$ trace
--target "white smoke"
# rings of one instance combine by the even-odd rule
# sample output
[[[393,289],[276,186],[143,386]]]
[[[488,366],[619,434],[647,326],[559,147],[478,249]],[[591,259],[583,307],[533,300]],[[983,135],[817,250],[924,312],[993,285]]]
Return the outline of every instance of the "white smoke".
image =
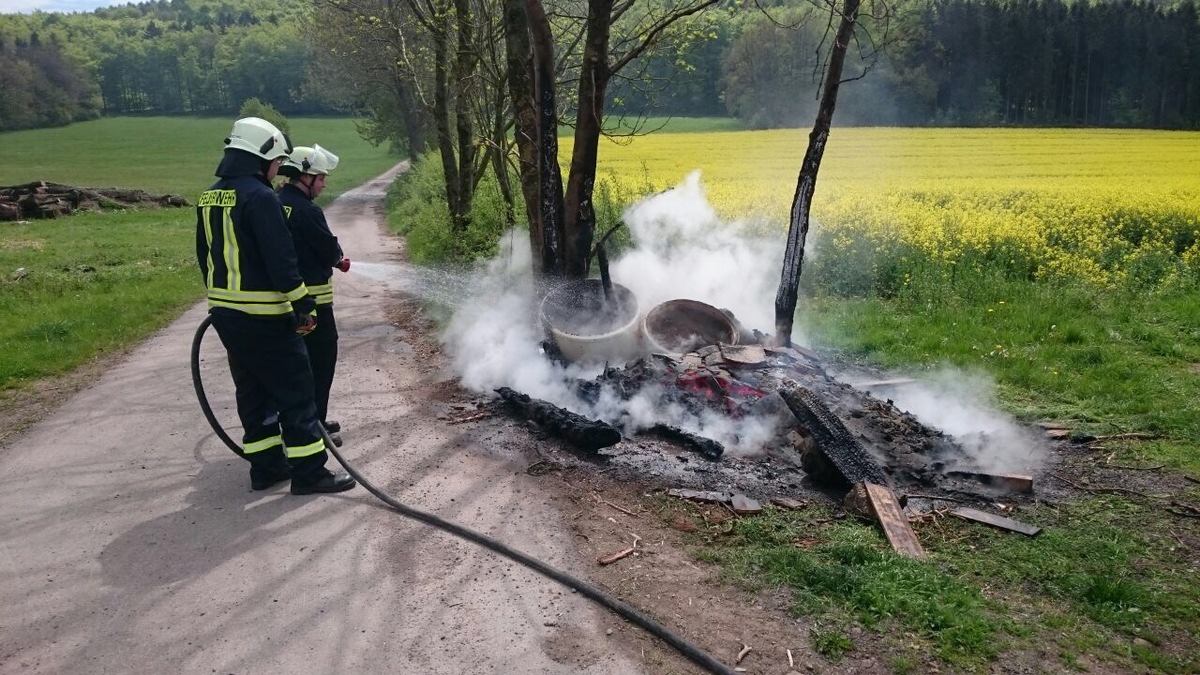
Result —
[[[543,356],[531,275],[529,245],[507,237],[501,253],[477,273],[441,337],[465,388],[486,393],[503,385],[581,414],[622,425],[627,435],[655,424],[669,424],[719,441],[732,451],[757,449],[774,431],[772,422],[747,419],[734,420],[717,412],[695,416],[679,405],[666,405],[664,390],[650,385],[629,400],[620,400],[613,392],[605,392],[593,406],[577,397],[567,382],[572,378],[591,380],[599,374],[601,366],[559,366]],[[782,259],[783,242],[740,237],[738,224],[722,223],[706,200],[696,171],[676,188],[654,195],[626,210],[624,221],[632,234],[633,248],[610,265],[613,281],[633,291],[642,315],[665,300],[688,298],[730,310],[748,328],[767,328],[773,321],[773,301]]]
[[[570,379],[592,380],[601,372],[601,365],[559,366],[542,353],[528,242],[522,237],[507,237],[501,254],[477,272],[459,302],[442,338],[464,387],[486,394],[503,385],[590,417],[621,425],[627,435],[656,424],[668,424],[722,442],[731,453],[757,452],[775,433],[774,418],[735,420],[716,411],[696,416],[669,399],[662,387],[647,386],[630,400],[621,400],[609,390],[594,404],[585,403],[570,389]],[[722,222],[706,199],[698,171],[691,174],[675,188],[652,196],[630,207],[623,216],[634,246],[611,264],[612,280],[634,292],[642,316],[663,301],[686,298],[730,310],[746,328],[768,330],[774,323],[774,297],[779,281],[784,243],[782,234],[769,240],[747,236],[741,224]],[[978,466],[960,468],[992,472],[1027,472],[1040,453],[1037,439],[995,409],[989,385],[946,370],[924,385],[891,392],[887,395],[926,424],[956,437],[978,460]],[[793,341],[804,343],[797,330]]]
[[[956,368],[944,367],[919,381],[887,390],[886,396],[900,409],[912,414],[922,423],[952,436],[964,449],[966,456],[956,465],[947,469],[974,471],[992,474],[1014,474],[1031,475],[1038,469],[1044,456],[1045,442],[1039,435],[1017,423],[1014,419],[998,410],[993,383],[987,375],[980,373],[970,374]]]
[[[766,331],[774,322],[774,297],[779,283],[785,238],[757,239],[745,236],[743,224],[722,222],[707,201],[700,179],[700,173],[696,170],[675,188],[650,197],[630,207],[623,216],[632,236],[635,246],[611,266],[613,279],[634,292],[644,312],[665,301],[675,299],[691,299],[732,311],[745,326]]]

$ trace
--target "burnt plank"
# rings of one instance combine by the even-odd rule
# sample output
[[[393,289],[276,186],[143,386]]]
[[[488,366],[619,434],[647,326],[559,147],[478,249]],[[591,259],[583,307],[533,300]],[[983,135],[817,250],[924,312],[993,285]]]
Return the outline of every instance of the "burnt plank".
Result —
[[[960,507],[950,511],[951,515],[967,520],[983,523],[991,526],[1023,534],[1032,537],[1040,533],[1041,528],[1005,517],[966,507]]]
[[[900,505],[893,491],[888,487],[867,482],[865,485],[872,510],[880,523],[889,542],[898,554],[907,557],[921,559],[925,558],[925,553]]]
[[[948,471],[947,476],[972,480],[1004,492],[1029,494],[1033,492],[1033,476],[1010,474],[994,474],[971,471]]]
[[[841,421],[813,392],[793,382],[778,392],[795,417],[812,435],[818,448],[832,463],[850,485],[862,482],[869,482],[887,486],[888,480],[879,466]]]

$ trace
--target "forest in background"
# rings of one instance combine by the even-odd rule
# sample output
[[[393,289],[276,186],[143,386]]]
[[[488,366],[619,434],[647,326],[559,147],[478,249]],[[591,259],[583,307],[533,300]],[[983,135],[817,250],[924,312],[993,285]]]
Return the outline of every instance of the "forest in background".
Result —
[[[1200,129],[1200,21],[1194,0],[1165,4],[1135,0],[1089,3],[1054,0],[908,0],[890,5],[895,16],[888,36],[863,36],[867,55],[847,61],[847,77],[865,76],[843,87],[839,124],[970,126],[1109,126]],[[364,101],[320,78],[322,53],[311,20],[313,4],[304,0],[157,0],[70,14],[0,14],[0,130],[55,126],[105,115],[156,114],[235,115],[243,101],[254,96],[289,115],[358,112]],[[612,83],[607,110],[616,115],[732,116],[751,129],[808,125],[815,111],[826,24],[809,20],[805,2],[785,0],[761,11],[731,4],[706,19],[706,29],[682,48],[649,55],[641,77]]]

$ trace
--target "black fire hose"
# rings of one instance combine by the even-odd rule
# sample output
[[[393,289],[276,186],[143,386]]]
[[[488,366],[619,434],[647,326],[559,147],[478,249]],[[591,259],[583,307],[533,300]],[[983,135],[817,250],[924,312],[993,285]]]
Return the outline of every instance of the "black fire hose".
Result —
[[[653,619],[641,613],[629,605],[609,595],[602,590],[490,537],[426,512],[405,505],[373,485],[337,449],[327,430],[319,424],[327,449],[349,474],[371,494],[404,516],[425,523],[496,552],[576,591],[662,640],[699,666],[716,675],[733,675],[734,671]],[[206,316],[198,327],[193,339],[191,354],[191,368],[194,387],[203,413],[218,437],[234,452],[241,457],[245,457],[243,450],[225,431],[215,416],[205,394],[200,371],[200,350],[204,335],[211,323],[211,316]]]

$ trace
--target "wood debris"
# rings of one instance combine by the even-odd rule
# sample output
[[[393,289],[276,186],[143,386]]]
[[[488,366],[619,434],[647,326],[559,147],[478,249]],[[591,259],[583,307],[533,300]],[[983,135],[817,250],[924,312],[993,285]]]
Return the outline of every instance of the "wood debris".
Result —
[[[805,508],[809,503],[805,501],[786,497],[771,498],[770,503],[781,508],[789,510],[795,510]]]
[[[683,488],[674,488],[667,491],[668,496],[677,497],[694,501],[716,503],[728,503],[731,499],[730,493],[711,491],[702,491]]]
[[[735,664],[740,664],[741,662],[752,650],[750,646],[743,643],[742,648],[737,655],[735,660]]]
[[[641,538],[634,534],[634,539],[631,546],[608,556],[603,557],[598,560],[599,565],[608,565],[616,562],[634,553],[636,549],[637,543]]]
[[[986,524],[995,527],[1023,534],[1032,537],[1040,533],[1041,528],[1005,517],[966,507],[960,507],[950,511],[951,515],[967,520]]]
[[[621,440],[621,431],[614,426],[599,420],[592,420],[542,400],[532,398],[507,387],[501,387],[495,390],[514,411],[537,424],[546,431],[562,437],[577,447],[594,452],[617,443]]]
[[[827,464],[849,485],[862,482],[872,482],[884,486],[889,482],[881,468],[836,415],[811,391],[793,382],[785,382],[779,393],[795,417],[815,441],[815,446],[821,457],[828,460]],[[814,471],[807,462],[803,468],[811,475],[826,474],[829,471]]]
[[[1166,508],[1167,511],[1175,515],[1193,518],[1200,518],[1200,508],[1192,505],[1181,502],[1177,500],[1171,500],[1171,506],[1178,507],[1179,511],[1171,508]]]
[[[762,507],[759,502],[744,495],[734,493],[731,498],[730,505],[733,511],[739,515],[754,515],[762,512]]]
[[[767,355],[765,349],[759,345],[730,345],[722,344],[718,346],[721,356],[725,362],[739,366],[756,366],[761,365],[767,361]]]
[[[881,387],[887,387],[907,385],[916,383],[918,380],[907,378],[898,378],[894,379],[877,380],[852,384],[859,389],[867,389]]]
[[[994,474],[970,471],[949,471],[945,474],[951,477],[969,479],[990,487],[1009,492],[1028,494],[1033,493],[1033,476],[1006,474]]]
[[[889,542],[897,553],[906,557],[921,559],[925,558],[925,553],[901,508],[895,494],[887,487],[871,483],[865,483],[865,488],[874,514],[880,523]]]
[[[714,440],[691,433],[677,427],[664,424],[655,424],[645,431],[648,433],[655,434],[681,443],[711,461],[717,461],[722,457],[724,449],[722,444]]]
[[[486,411],[465,417],[447,420],[447,424],[454,425],[461,424],[491,417],[493,413],[489,411]]]
[[[88,188],[43,181],[37,181],[15,186],[0,186],[0,221],[11,221],[24,219],[53,218],[69,215],[80,210],[98,211],[102,209],[127,209],[145,206],[183,207],[190,205],[186,199],[177,195],[153,195],[141,190],[118,188]]]

